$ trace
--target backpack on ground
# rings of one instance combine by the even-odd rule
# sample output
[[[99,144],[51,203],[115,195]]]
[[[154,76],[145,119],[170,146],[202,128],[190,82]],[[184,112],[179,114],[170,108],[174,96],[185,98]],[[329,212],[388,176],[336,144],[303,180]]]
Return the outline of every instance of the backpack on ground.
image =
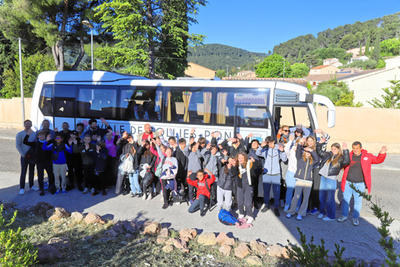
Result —
[[[220,210],[220,211],[218,215],[218,218],[221,223],[225,225],[235,225],[235,223],[239,223],[239,221],[228,211],[224,209]]]

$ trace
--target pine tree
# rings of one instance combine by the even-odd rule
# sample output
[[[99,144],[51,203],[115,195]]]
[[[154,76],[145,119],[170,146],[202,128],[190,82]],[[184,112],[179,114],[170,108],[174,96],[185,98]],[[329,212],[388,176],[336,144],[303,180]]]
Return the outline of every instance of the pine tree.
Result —
[[[372,55],[372,58],[378,62],[380,58],[380,48],[381,34],[379,30],[375,41],[373,52]]]
[[[370,40],[370,36],[368,36],[366,42],[365,51],[364,55],[365,53],[365,56],[369,55],[370,50],[369,52]]]
[[[392,80],[388,81],[392,84],[392,86],[385,88],[383,88],[384,94],[381,96],[382,100],[375,98],[371,101],[366,101],[371,105],[376,108],[385,108],[400,109],[400,81]]]
[[[177,77],[182,77],[187,66],[188,44],[188,28],[187,5],[185,1],[177,0],[167,0],[162,3],[163,17],[162,34],[160,50],[159,72],[163,74],[165,78],[173,79]]]
[[[300,63],[302,62],[302,52],[303,51],[299,50],[298,59],[297,57],[297,62]]]
[[[362,40],[360,43],[359,54],[359,56],[362,56],[363,55],[362,50]]]

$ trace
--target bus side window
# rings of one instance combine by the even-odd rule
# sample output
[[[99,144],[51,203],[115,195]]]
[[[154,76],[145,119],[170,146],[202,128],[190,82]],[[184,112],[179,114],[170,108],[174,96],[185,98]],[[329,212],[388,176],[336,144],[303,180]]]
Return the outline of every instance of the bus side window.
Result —
[[[121,119],[128,120],[160,121],[161,121],[162,92],[162,88],[138,86],[139,87],[120,87],[121,89],[120,97],[119,102],[119,114]]]
[[[78,104],[78,117],[87,118],[95,118],[102,117],[110,119],[114,119],[116,116],[116,100],[117,90],[102,86],[98,86],[100,87],[82,88],[79,89]]]
[[[189,91],[193,88],[172,88],[167,94],[167,99],[166,103],[167,111],[167,121],[172,122],[194,123],[197,124],[209,124],[211,120],[212,92],[203,90],[199,91]]]
[[[53,96],[53,85],[44,85],[42,89],[42,90],[39,101],[39,108],[45,117],[46,116],[52,116]]]

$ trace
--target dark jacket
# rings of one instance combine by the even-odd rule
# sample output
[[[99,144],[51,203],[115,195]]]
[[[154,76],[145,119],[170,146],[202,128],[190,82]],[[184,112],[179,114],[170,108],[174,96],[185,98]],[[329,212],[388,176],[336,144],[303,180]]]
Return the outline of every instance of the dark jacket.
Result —
[[[237,147],[231,146],[228,145],[228,140],[224,140],[221,144],[221,145],[223,148],[223,149],[227,150],[229,155],[231,155],[235,156],[240,152],[246,152],[246,151],[243,139],[239,139],[239,145]]]
[[[85,148],[85,144],[83,143],[79,145],[77,144],[74,145],[74,152],[76,153],[80,153],[83,165],[93,165],[94,158],[96,153],[96,145],[92,143],[89,143],[89,148],[87,149]]]
[[[111,126],[109,126],[105,129],[103,129],[97,126],[98,127],[94,130],[93,131],[90,127],[84,134],[85,137],[87,133],[88,134],[92,136],[94,135],[98,135],[101,136],[102,139],[104,139],[104,137],[107,133],[108,129],[111,129],[112,130]]]
[[[298,144],[297,147],[296,151],[297,165],[297,169],[294,177],[300,180],[313,181],[312,170],[319,162],[320,158],[315,151],[310,152],[313,159],[313,163],[311,164],[310,165],[310,160],[308,158],[305,162],[303,159],[303,150],[304,152],[302,145]]]
[[[144,157],[145,149],[141,146],[140,146],[137,152],[139,161],[139,166],[147,163],[148,164],[151,166],[151,170],[154,174],[155,170],[155,165],[157,157],[153,154],[145,156]]]
[[[52,160],[52,151],[47,150],[43,150],[43,145],[45,141],[42,142],[38,140],[33,142],[29,142],[28,139],[29,139],[29,135],[26,135],[23,141],[24,144],[29,146],[33,147],[36,160],[37,163],[47,162],[51,162]]]
[[[238,175],[237,170],[237,168],[232,168],[228,169],[228,173],[225,173],[225,167],[227,163],[223,163],[220,161],[224,158],[220,158],[218,161],[219,177],[217,184],[221,189],[226,190],[232,191],[233,189],[233,185],[235,177]]]
[[[178,169],[177,178],[181,179],[185,179],[186,178],[188,162],[188,159],[184,154],[180,147],[177,147],[175,151],[174,157],[177,159],[178,163]]]
[[[138,146],[138,145],[136,142],[132,144],[129,143],[126,139],[120,138],[119,138],[116,143],[116,144],[120,149],[121,151],[120,155],[132,154],[131,153],[131,146],[132,148],[132,145],[136,152],[133,156],[134,161],[133,162],[133,166],[135,170],[138,170],[140,165],[140,161],[139,157],[143,148],[142,146]],[[119,155],[119,160],[120,164],[122,162],[120,156]]]
[[[344,149],[343,152],[343,156],[338,160],[338,164],[334,166],[331,164],[329,164],[329,168],[328,173],[329,176],[335,176],[339,175],[341,169],[345,167],[350,164],[350,160],[349,151],[348,149]],[[317,145],[317,154],[321,157],[321,161],[319,167],[322,168],[327,161],[331,158],[335,158],[332,152],[331,151],[327,152],[325,152],[321,149],[322,147],[321,145]]]
[[[107,148],[102,148],[97,154],[97,150],[94,158],[94,171],[99,172],[104,172],[106,168],[106,162],[108,154],[108,152],[109,152]]]

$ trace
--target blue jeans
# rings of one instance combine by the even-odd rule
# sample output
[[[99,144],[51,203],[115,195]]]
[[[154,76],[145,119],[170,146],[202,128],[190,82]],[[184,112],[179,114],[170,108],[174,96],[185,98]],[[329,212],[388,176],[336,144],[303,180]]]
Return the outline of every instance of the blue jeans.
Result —
[[[271,186],[272,186],[274,197],[274,202],[273,207],[275,208],[279,207],[280,189],[280,184],[267,183],[263,183],[264,193],[264,202],[268,207],[270,196],[270,192]]]
[[[350,187],[351,182],[346,181],[345,189],[343,193],[342,212],[342,216],[347,216],[349,211],[349,206],[352,195],[354,198],[354,211],[353,216],[354,220],[359,218],[362,205],[362,200],[363,198],[355,191],[351,188]],[[365,188],[366,188],[365,183],[354,183],[354,185],[359,191],[364,192]]]
[[[295,187],[296,181],[294,177],[295,173],[292,172],[288,170],[286,174],[286,187],[287,185],[286,191],[285,204],[290,205],[292,200],[293,194]],[[300,202],[301,204],[301,201]]]
[[[138,170],[136,170],[132,173],[130,173],[128,174],[131,190],[133,194],[141,194],[142,192],[141,187],[140,189],[139,178],[139,174]]]
[[[321,176],[320,185],[319,197],[320,203],[320,213],[324,215],[328,215],[326,216],[331,219],[335,219],[335,198],[336,184],[336,180],[334,180]]]
[[[193,213],[200,209],[203,210],[205,206],[206,202],[208,202],[208,198],[204,195],[199,195],[199,198],[194,200],[194,201],[190,207],[189,207],[188,211],[189,213]]]

